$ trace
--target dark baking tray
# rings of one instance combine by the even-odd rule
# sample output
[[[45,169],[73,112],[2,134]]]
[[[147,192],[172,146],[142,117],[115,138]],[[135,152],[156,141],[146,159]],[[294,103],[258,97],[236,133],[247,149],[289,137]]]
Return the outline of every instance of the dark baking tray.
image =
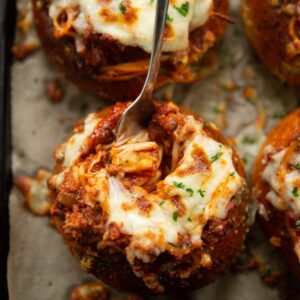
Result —
[[[10,70],[12,59],[11,51],[10,50],[14,37],[16,14],[16,8],[15,1],[11,0],[0,0],[0,299],[8,299],[7,276],[7,258],[9,246],[9,232],[8,205],[9,193],[12,185],[11,166],[11,146],[10,101]]]

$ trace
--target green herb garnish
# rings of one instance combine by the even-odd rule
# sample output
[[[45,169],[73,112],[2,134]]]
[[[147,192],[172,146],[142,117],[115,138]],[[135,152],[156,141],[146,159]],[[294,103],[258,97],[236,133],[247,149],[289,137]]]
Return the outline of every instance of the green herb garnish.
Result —
[[[235,176],[235,172],[233,172],[229,174],[231,175],[229,176],[234,177]]]
[[[199,193],[201,197],[204,197],[206,192],[205,190],[199,189],[197,192]]]
[[[298,188],[297,187],[293,187],[292,194],[294,197],[298,197],[299,196],[298,192]]]
[[[181,182],[174,181],[173,184],[175,187],[183,189],[184,187],[185,189],[185,185]]]
[[[119,5],[119,9],[122,14],[124,14],[126,11],[126,7],[123,2],[122,0]]]
[[[173,212],[173,220],[176,222],[178,218],[178,211],[174,211],[176,212]]]
[[[219,159],[223,154],[223,152],[218,152],[213,156],[211,157],[211,161],[209,162],[213,163]]]
[[[300,228],[300,220],[297,220],[295,223],[296,227],[299,228]]]
[[[189,11],[189,2],[187,2],[183,3],[180,7],[175,6],[175,5],[173,6],[181,15],[185,17],[186,16],[188,15]]]
[[[242,141],[243,144],[255,144],[256,143],[256,139],[252,138],[248,136],[245,136]]]
[[[193,196],[194,191],[190,188],[187,188],[186,190],[189,194],[190,197]]]
[[[192,222],[192,220],[189,216],[187,220],[190,222]]]
[[[300,170],[300,163],[296,163],[298,164],[293,165],[293,169],[298,170]]]
[[[168,15],[170,14],[167,14],[166,19],[166,24],[168,24],[172,23],[173,19],[173,18]]]
[[[159,206],[162,206],[165,202],[166,201],[161,201],[159,204]]]
[[[274,113],[270,116],[275,119],[283,118],[284,116],[284,114],[282,113],[280,113],[276,112],[278,113]]]
[[[249,161],[248,160],[245,156],[243,159],[242,157],[243,162],[246,164],[248,164]]]
[[[220,114],[222,112],[220,108],[219,107],[215,107],[214,109],[213,107],[213,112],[216,114]]]

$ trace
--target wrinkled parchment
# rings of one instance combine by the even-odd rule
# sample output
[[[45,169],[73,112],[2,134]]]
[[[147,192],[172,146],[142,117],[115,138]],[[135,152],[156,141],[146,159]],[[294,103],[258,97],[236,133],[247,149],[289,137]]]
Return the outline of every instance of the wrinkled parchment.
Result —
[[[235,26],[230,26],[220,51],[221,61],[217,72],[202,82],[183,87],[167,87],[168,92],[175,90],[175,101],[184,105],[204,117],[220,126],[225,134],[233,138],[237,136],[237,147],[246,164],[247,170],[251,172],[251,163],[266,132],[285,114],[296,106],[297,93],[295,89],[284,86],[271,76],[254,55],[244,36],[238,14],[237,1],[232,0],[232,17],[239,19]],[[54,163],[52,156],[53,151],[71,133],[72,125],[77,121],[85,117],[88,113],[110,104],[87,94],[84,94],[71,84],[64,81],[65,98],[60,104],[54,104],[49,101],[46,91],[48,82],[60,76],[41,50],[21,62],[15,62],[12,71],[12,115],[13,137],[13,175],[27,175],[32,176],[39,167],[51,169]],[[14,187],[10,199],[10,248],[8,266],[9,295],[11,300],[53,300],[68,299],[70,291],[74,286],[92,278],[81,270],[78,262],[71,256],[62,239],[53,228],[49,226],[49,219],[45,217],[36,217],[25,209],[21,195]],[[193,294],[193,298],[210,300],[221,299],[265,300],[278,299],[277,291],[264,285],[257,273],[251,272],[235,275],[227,275],[211,285]],[[20,5],[26,0],[19,0]]]

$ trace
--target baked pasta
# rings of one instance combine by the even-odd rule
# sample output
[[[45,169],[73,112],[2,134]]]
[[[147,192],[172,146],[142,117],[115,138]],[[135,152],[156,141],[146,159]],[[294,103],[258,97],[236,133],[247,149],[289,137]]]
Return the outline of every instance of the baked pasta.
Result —
[[[259,204],[259,214],[261,223],[273,246],[280,249],[288,264],[290,270],[300,278],[300,139],[300,109],[297,109],[282,120],[269,134],[263,146],[257,159],[253,176],[254,194]]]
[[[283,81],[291,84],[300,85],[300,61],[299,57],[300,51],[300,23],[299,0],[243,0],[242,13],[246,32],[252,44],[260,57],[269,69]]]
[[[80,0],[32,0],[36,27],[40,38],[46,51],[67,77],[81,88],[105,97],[113,101],[128,100],[133,99],[140,91],[144,81],[148,66],[151,48],[155,16],[155,1],[144,0],[140,1],[122,0],[99,1],[95,0],[86,1]],[[199,79],[210,70],[215,59],[214,51],[209,51],[224,32],[227,20],[228,0],[174,0],[170,2],[165,33],[161,69],[157,82],[157,86],[170,82],[190,82]]]
[[[51,220],[63,237],[73,254],[79,259],[84,270],[93,274],[104,282],[120,290],[139,292],[164,293],[198,288],[215,280],[235,258],[242,248],[245,235],[248,229],[251,210],[243,165],[234,150],[215,126],[171,103],[155,103],[155,112],[147,128],[122,144],[115,144],[114,139],[114,129],[122,113],[128,104],[118,103],[114,107],[89,115],[85,121],[76,125],[73,135],[55,151],[56,166],[48,182],[52,200],[51,211]]]

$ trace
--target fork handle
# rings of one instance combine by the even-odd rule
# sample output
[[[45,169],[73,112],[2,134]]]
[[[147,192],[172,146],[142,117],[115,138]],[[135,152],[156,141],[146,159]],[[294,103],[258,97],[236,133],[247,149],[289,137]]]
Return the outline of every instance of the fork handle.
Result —
[[[164,30],[166,21],[167,13],[169,4],[169,0],[157,0],[156,8],[156,12],[155,27],[153,36],[151,56],[147,76],[143,88],[138,99],[151,97],[157,77],[159,72],[160,64],[160,59],[162,50]]]

